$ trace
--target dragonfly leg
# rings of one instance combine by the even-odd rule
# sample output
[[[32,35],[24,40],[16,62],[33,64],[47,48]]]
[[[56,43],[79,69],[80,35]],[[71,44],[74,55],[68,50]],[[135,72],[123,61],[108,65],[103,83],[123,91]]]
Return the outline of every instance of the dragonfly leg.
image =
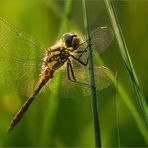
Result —
[[[88,64],[88,57],[86,63],[82,61],[78,58],[71,54],[70,55],[70,56],[81,64],[85,66],[89,65]]]
[[[72,82],[80,84],[86,86],[90,88],[90,85],[87,83],[80,82],[76,80],[72,66],[71,62],[68,58],[67,67],[67,69],[68,79]],[[72,79],[71,79],[70,75],[70,71],[71,71]]]
[[[83,49],[85,50],[78,51],[75,53],[81,53],[78,58],[79,59],[80,59],[82,55],[86,52],[87,52],[87,48],[89,47],[88,44],[86,48]]]
[[[82,53],[87,52],[86,48],[85,50],[83,50],[75,52],[76,53]]]
[[[73,70],[71,63],[71,62],[68,58],[67,67],[67,71],[68,79],[73,82],[75,82],[76,81]],[[72,76],[72,80],[70,76],[70,71],[71,71]]]
[[[80,59],[81,58],[85,51],[86,52],[88,51],[87,50],[76,52],[81,54],[79,55],[78,59]]]

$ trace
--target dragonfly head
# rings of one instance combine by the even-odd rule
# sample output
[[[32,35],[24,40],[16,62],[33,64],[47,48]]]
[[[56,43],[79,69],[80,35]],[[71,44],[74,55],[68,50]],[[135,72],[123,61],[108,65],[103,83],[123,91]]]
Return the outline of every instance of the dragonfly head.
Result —
[[[80,39],[77,34],[73,33],[67,33],[63,35],[63,39],[62,40],[64,44],[65,47],[72,51],[76,50],[80,44]]]

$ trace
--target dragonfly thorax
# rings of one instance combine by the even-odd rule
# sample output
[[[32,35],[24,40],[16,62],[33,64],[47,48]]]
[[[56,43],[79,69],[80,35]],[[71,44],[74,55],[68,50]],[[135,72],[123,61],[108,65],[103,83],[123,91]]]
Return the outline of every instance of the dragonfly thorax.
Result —
[[[64,43],[64,47],[68,49],[69,51],[73,51],[77,49],[79,47],[80,43],[80,39],[76,33],[67,33],[63,35],[62,42]]]

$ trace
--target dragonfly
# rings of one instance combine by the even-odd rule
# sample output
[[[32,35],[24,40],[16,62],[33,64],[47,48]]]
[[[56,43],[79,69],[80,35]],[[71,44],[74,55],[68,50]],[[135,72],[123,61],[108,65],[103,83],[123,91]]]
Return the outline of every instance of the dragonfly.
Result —
[[[15,84],[17,83],[19,88],[25,90],[26,84],[31,89],[30,83],[34,82],[36,84],[32,91],[27,100],[16,114],[12,120],[9,126],[8,131],[12,131],[13,129],[18,123],[20,121],[32,102],[36,97],[41,90],[47,83],[51,79],[53,79],[55,72],[65,65],[66,65],[67,71],[68,80],[74,83],[78,83],[84,85],[88,85],[90,84],[78,81],[75,75],[83,75],[82,76],[86,75],[84,71],[82,71],[80,67],[77,73],[75,73],[75,69],[72,64],[74,60],[80,65],[84,67],[88,66],[88,61],[89,59],[87,54],[89,45],[88,44],[88,40],[92,41],[91,42],[91,46],[93,50],[94,54],[102,54],[109,46],[113,40],[114,37],[112,29],[109,27],[103,26],[105,27],[99,27],[92,31],[90,35],[90,39],[86,39],[84,42],[81,38],[77,33],[69,32],[71,33],[65,33],[58,42],[57,42],[52,46],[46,49],[43,48],[35,41],[28,35],[24,33],[8,22],[4,18],[0,17],[0,50],[1,48],[0,55],[0,79],[5,80],[9,82],[9,78],[11,83]],[[107,76],[105,75],[105,71],[111,71],[104,66],[100,66],[95,68],[95,74],[98,78],[103,80],[101,85],[105,84],[106,80],[108,80]],[[16,79],[13,83],[11,79],[15,77]],[[111,82],[107,82],[108,85]]]

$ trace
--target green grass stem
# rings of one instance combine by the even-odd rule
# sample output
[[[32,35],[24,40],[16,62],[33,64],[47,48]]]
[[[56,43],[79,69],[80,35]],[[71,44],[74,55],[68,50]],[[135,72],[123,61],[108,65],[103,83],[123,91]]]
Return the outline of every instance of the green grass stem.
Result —
[[[97,101],[96,92],[96,88],[94,74],[94,68],[93,57],[91,45],[91,41],[90,39],[88,43],[89,47],[88,51],[89,61],[89,71],[90,83],[91,89],[92,105],[92,109],[93,115],[94,125],[95,135],[95,139],[96,147],[101,147],[101,143],[100,128],[99,123],[98,110]],[[84,0],[82,0],[83,15],[84,17],[84,25],[86,33],[86,36],[89,40],[90,38],[90,34],[89,27],[88,18],[86,5],[86,1]]]
[[[134,119],[139,130],[146,143],[148,144],[148,133],[145,125],[144,122],[141,117],[139,113],[135,107],[132,102],[125,90],[122,86],[122,84],[120,82],[116,82],[117,81],[115,76],[111,73],[106,73],[106,74],[112,82],[114,86],[117,90],[117,91],[121,97],[127,107],[131,113],[133,118]],[[100,58],[99,60],[99,64],[100,62],[103,63],[103,62]],[[117,83],[118,83],[118,87],[117,84]]]
[[[148,108],[144,97],[138,81],[137,74],[136,76],[135,70],[132,63],[131,58],[129,54],[127,46],[124,39],[120,25],[118,21],[118,20],[115,9],[114,10],[113,3],[109,0],[104,0],[107,10],[109,14],[112,25],[114,32],[115,36],[117,40],[120,52],[126,67],[128,72],[131,79],[132,84],[133,86],[134,92],[136,96],[136,100],[138,104],[144,119],[145,123],[145,124],[148,130]]]

